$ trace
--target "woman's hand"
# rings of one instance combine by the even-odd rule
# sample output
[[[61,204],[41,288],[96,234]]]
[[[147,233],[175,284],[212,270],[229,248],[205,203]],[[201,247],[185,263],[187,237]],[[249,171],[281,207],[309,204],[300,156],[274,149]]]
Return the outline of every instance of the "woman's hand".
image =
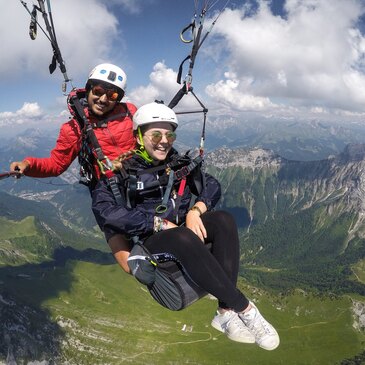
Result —
[[[204,203],[200,202],[190,209],[186,217],[186,227],[190,229],[204,242],[204,239],[207,238],[207,233],[203,223],[200,216],[204,213],[207,209]]]
[[[165,220],[163,228],[163,230],[174,228],[178,227],[177,225],[169,221]]]

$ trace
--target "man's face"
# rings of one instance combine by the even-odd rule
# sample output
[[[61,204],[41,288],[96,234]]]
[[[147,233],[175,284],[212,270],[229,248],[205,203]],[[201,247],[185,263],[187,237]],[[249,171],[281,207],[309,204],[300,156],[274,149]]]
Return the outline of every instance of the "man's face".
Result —
[[[118,96],[118,91],[114,89],[107,88],[104,84],[95,84],[91,89],[88,95],[87,99],[90,111],[97,117],[101,117],[113,110],[117,102]]]

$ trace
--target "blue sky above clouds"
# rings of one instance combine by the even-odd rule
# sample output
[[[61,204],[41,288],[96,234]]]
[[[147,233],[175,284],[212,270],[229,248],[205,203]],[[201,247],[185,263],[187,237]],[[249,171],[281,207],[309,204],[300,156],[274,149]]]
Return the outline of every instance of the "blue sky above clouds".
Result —
[[[363,119],[365,111],[365,52],[364,21],[365,3],[361,0],[231,0],[199,52],[194,70],[194,90],[208,107],[210,116],[228,115],[238,119],[253,115],[260,117],[359,121]],[[194,12],[194,0],[69,0],[58,1],[50,0],[59,44],[74,86],[82,88],[90,70],[98,63],[111,62],[120,65],[128,75],[127,97],[138,106],[158,98],[168,102],[180,86],[176,82],[176,73],[181,60],[190,53],[190,46],[180,42],[179,31],[190,22]],[[61,90],[62,76],[58,68],[52,76],[47,72],[52,55],[50,44],[39,29],[37,38],[34,42],[28,36],[29,16],[18,0],[4,2],[0,16],[0,74],[2,87],[0,91],[0,134],[26,127],[51,127],[67,120],[66,103]],[[215,6],[207,15],[212,17],[227,1],[212,1]],[[188,107],[193,98],[185,98],[181,107]]]

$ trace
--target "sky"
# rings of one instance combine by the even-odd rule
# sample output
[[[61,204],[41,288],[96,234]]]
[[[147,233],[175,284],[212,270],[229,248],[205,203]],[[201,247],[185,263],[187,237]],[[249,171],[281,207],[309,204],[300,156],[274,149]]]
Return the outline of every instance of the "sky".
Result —
[[[199,50],[193,72],[193,89],[209,110],[209,118],[233,118],[240,120],[259,118],[310,120],[314,119],[330,121],[361,122],[365,115],[365,0],[229,0],[212,0],[204,22],[203,34],[209,29],[212,22],[223,9],[213,28]],[[179,37],[180,31],[191,22],[196,8],[200,11],[205,0],[51,0],[52,12],[57,38],[72,84],[67,87],[84,87],[89,71],[97,64],[107,62],[116,64],[123,68],[128,77],[126,99],[139,106],[157,99],[169,102],[180,87],[175,80],[180,63],[191,51],[191,44],[183,43]],[[0,136],[10,136],[28,128],[55,128],[68,119],[66,100],[61,88],[63,77],[58,68],[52,75],[47,71],[52,57],[51,45],[39,28],[37,40],[31,40],[28,33],[30,17],[20,0],[2,2],[0,17],[0,81]],[[178,106],[183,110],[196,109],[197,104],[193,97],[187,95]],[[30,10],[33,5],[32,1],[25,1]],[[43,27],[43,20],[39,14],[38,19]],[[183,72],[183,78],[187,72],[187,64]]]

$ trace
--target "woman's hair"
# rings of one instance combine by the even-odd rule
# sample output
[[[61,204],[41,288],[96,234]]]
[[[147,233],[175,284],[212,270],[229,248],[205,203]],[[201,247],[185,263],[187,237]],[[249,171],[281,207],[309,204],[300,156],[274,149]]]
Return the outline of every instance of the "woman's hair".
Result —
[[[122,163],[123,161],[132,157],[136,152],[135,150],[132,150],[125,152],[120,155],[114,160],[112,162],[112,171],[117,171],[121,169],[123,164]]]
[[[120,155],[114,160],[112,162],[112,171],[115,171],[113,172],[120,170],[122,167],[122,162],[127,159],[131,158],[136,152],[138,150],[131,150],[126,152],[125,152]],[[147,128],[145,127],[147,126],[142,126],[141,129],[142,134],[144,133]],[[138,134],[137,130],[134,130],[133,133],[135,137],[138,135]],[[136,148],[138,149],[140,146],[136,141]]]

